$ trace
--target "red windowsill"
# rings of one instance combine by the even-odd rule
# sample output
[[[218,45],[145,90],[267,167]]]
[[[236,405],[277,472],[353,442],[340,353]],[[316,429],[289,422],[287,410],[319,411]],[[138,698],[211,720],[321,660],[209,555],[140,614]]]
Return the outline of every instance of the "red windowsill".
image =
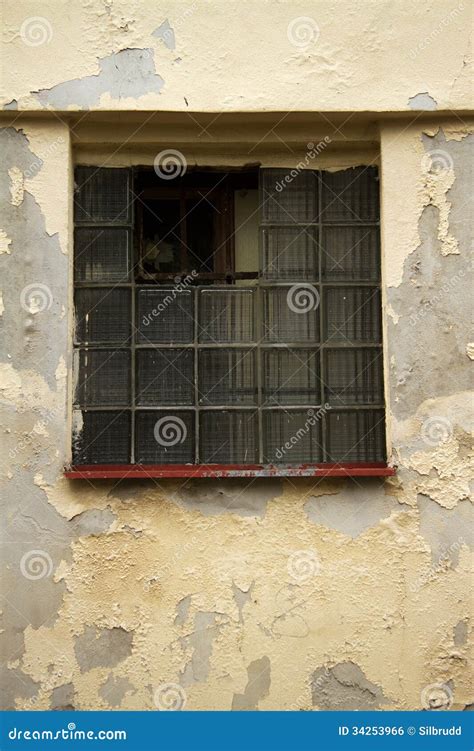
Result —
[[[351,477],[392,476],[397,472],[395,468],[384,463],[327,463],[325,464],[304,464],[299,466],[259,465],[133,465],[80,465],[71,467],[65,471],[65,477],[71,479],[117,479],[176,478],[217,478],[230,477],[234,478],[257,477]]]

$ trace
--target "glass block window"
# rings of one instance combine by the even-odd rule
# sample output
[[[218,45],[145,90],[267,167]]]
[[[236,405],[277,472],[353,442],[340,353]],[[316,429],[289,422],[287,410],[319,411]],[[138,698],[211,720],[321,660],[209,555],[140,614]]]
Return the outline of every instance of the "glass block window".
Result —
[[[380,281],[379,199],[377,169],[364,167],[335,172],[262,169],[241,178],[218,173],[212,189],[210,173],[195,172],[169,181],[141,169],[77,168],[75,178],[75,362],[73,464],[178,465],[298,466],[315,464],[376,463],[386,461]],[[235,259],[231,238],[240,230],[232,221],[233,190],[254,190],[259,216],[251,238],[247,227],[242,257]]]

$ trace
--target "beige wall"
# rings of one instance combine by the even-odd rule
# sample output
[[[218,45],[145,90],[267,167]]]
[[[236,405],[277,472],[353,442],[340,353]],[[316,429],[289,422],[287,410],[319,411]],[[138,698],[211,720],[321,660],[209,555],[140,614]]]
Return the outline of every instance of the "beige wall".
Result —
[[[2,114],[0,140],[6,168],[0,178],[0,262],[3,268],[1,393],[4,400],[4,515],[3,706],[10,708],[153,709],[177,693],[190,709],[418,709],[438,700],[456,709],[472,704],[469,677],[471,511],[469,497],[469,370],[474,354],[467,327],[470,289],[468,271],[472,122],[467,115],[465,64],[467,3],[202,2],[187,16],[187,5],[126,2],[31,3],[22,0],[7,9],[2,79],[6,102],[17,99],[19,110]],[[331,140],[309,167],[337,169],[356,164],[378,164],[381,171],[384,320],[389,454],[399,469],[388,481],[286,479],[94,482],[65,480],[61,472],[69,459],[71,368],[72,165],[76,162],[92,164],[150,163],[163,147],[179,148],[191,164],[265,164],[292,167],[327,135]],[[156,87],[149,59],[166,82],[161,91],[123,99],[114,95],[127,81],[92,82],[101,60],[124,49],[145,47],[154,53],[139,64],[139,86]],[[299,16],[313,16],[321,32],[316,42],[295,48],[287,37],[287,24]],[[29,15],[45,17],[52,28],[51,40],[35,48],[24,44],[19,29]],[[411,112],[409,98],[427,91],[442,112]],[[175,32],[175,50],[161,40],[151,34],[167,17]],[[24,290],[32,284],[41,293],[39,310],[31,313],[24,307]],[[127,113],[72,113],[81,101],[93,110],[124,109]],[[185,110],[184,95],[191,113],[161,115],[162,110]],[[81,86],[53,89],[75,79]],[[36,95],[43,88],[54,92],[54,97]],[[54,108],[34,117],[30,110]],[[160,109],[154,116],[136,109]],[[330,110],[349,114],[324,116]]]

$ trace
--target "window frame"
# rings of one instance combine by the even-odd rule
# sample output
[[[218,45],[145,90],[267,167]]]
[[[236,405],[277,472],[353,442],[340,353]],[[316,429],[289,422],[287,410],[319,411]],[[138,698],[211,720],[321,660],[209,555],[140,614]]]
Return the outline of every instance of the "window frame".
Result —
[[[389,476],[395,474],[395,468],[386,462],[313,462],[315,463],[236,464],[92,464],[73,465],[65,469],[65,476],[71,479],[100,479],[133,477],[140,478],[153,477],[157,478],[174,477],[242,477],[313,476],[325,477]],[[137,201],[133,199],[127,223],[113,222],[109,224],[96,221],[75,223],[75,228],[102,227],[126,228],[130,238],[129,250],[133,267],[136,263]],[[137,283],[131,274],[127,282],[115,284],[114,287],[130,289],[131,320],[135,323],[137,311],[136,291]],[[351,286],[347,282],[327,281],[322,276],[322,253],[319,252],[317,287]],[[257,287],[259,296],[266,287],[289,287],[296,282],[260,279]],[[260,268],[263,263],[263,231],[273,223],[260,220],[259,250]],[[136,377],[136,343],[132,336],[131,357],[132,390]],[[318,233],[318,244],[321,239],[322,216],[321,211],[322,189],[319,182],[319,206],[318,221],[313,223]],[[74,281],[75,288],[88,287],[98,288],[112,286],[103,283],[81,282]],[[203,278],[210,276],[217,282],[227,280],[230,275],[227,267],[223,272],[209,275],[203,274]],[[381,279],[377,282],[357,282],[352,286],[382,287]],[[134,456],[135,436],[135,419],[131,425],[132,456]],[[165,279],[177,274],[158,274],[155,278],[166,283]],[[243,279],[256,276],[244,273],[238,275],[234,273],[231,277]],[[136,168],[127,168],[132,186]],[[327,345],[320,332],[318,351]],[[135,412],[137,405],[132,400],[126,410]],[[383,357],[384,347],[383,328],[379,347]],[[101,344],[93,343],[87,345],[89,349],[105,347]],[[261,362],[257,361],[257,378],[261,379]],[[229,265],[229,246],[222,255]],[[363,409],[362,406],[352,405],[345,408],[351,410]],[[194,344],[195,358],[199,348],[206,348],[204,341],[197,349]],[[261,414],[262,405],[254,408]],[[145,191],[145,195],[153,195],[152,191]],[[170,188],[171,192],[176,193],[178,189]],[[109,345],[111,350],[120,347]],[[257,351],[265,348],[257,345]],[[194,293],[198,299],[198,289]],[[216,409],[226,408],[218,405]],[[384,425],[387,418],[384,413]],[[323,323],[319,322],[321,331]],[[161,408],[155,409],[158,414]],[[307,347],[315,346],[308,343]],[[376,222],[378,228],[381,222]]]

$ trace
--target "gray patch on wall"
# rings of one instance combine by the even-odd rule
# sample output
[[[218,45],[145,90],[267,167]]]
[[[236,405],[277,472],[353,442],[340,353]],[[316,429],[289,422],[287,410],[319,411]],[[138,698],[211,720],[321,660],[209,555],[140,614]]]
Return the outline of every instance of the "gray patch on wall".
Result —
[[[242,589],[232,582],[232,587],[233,597],[239,612],[239,622],[243,624],[243,610],[246,604],[251,601],[253,587],[255,582],[252,583],[247,590]]]
[[[173,28],[171,27],[168,18],[152,33],[152,36],[156,37],[162,40],[165,45],[168,49],[174,50],[176,46],[175,36]]]
[[[105,509],[89,509],[73,517],[70,521],[74,524],[73,531],[78,536],[97,536],[107,531],[110,527],[112,523],[117,517],[109,508]]]
[[[189,610],[192,600],[192,595],[187,595],[178,602],[176,606],[176,615],[174,621],[174,625],[183,625],[186,621],[188,616]]]
[[[455,646],[462,646],[467,643],[468,635],[468,620],[460,620],[456,625],[453,630],[453,641]]]
[[[250,711],[257,710],[259,702],[268,695],[271,683],[271,665],[268,656],[263,657],[250,663],[247,669],[248,680],[243,694],[234,694],[232,705],[232,710],[237,711]]]
[[[72,683],[67,683],[53,689],[51,696],[50,706],[52,710],[70,711],[75,709],[74,703],[75,695],[74,687]]]
[[[392,511],[400,507],[396,499],[384,493],[384,481],[376,478],[358,478],[357,481],[348,480],[343,489],[336,495],[328,495],[309,498],[305,505],[305,510],[310,520],[315,524],[331,528],[351,537],[355,538],[371,527],[376,525],[383,519],[389,517]]]
[[[130,655],[133,641],[133,634],[120,627],[99,630],[96,626],[87,626],[82,634],[76,637],[74,648],[75,653],[81,672],[85,672],[97,667],[113,667]]]
[[[471,283],[468,262],[470,247],[470,227],[466,219],[470,210],[465,198],[471,195],[473,135],[458,141],[447,141],[441,130],[435,137],[422,137],[426,152],[440,150],[446,152],[454,166],[455,180],[447,196],[451,204],[449,219],[450,233],[458,240],[459,254],[442,255],[438,238],[439,210],[430,204],[424,208],[419,221],[420,245],[406,258],[402,282],[398,287],[391,287],[387,289],[388,301],[397,318],[396,322],[388,316],[388,357],[390,364],[389,382],[391,394],[390,401],[393,414],[397,420],[405,420],[413,415],[421,404],[431,399],[451,395],[471,388],[469,362],[465,356],[466,343],[470,341]],[[419,446],[413,445],[412,451],[427,449],[420,439]]]
[[[418,495],[418,503],[420,518],[420,532],[430,545],[433,566],[441,566],[449,559],[454,566],[458,564],[460,548],[465,544],[472,548],[474,543],[473,510],[469,500],[460,501],[454,509],[443,508],[426,496]]]
[[[112,707],[120,707],[127,692],[133,691],[134,689],[128,678],[124,677],[115,676],[111,673],[105,682],[99,689],[99,695]]]
[[[349,661],[336,664],[333,668],[322,667],[313,672],[311,684],[313,706],[323,710],[370,710],[377,709],[383,704],[390,703],[384,695],[381,688],[372,682],[368,681],[360,667],[354,663]]]
[[[220,626],[216,624],[216,613],[210,612],[196,612],[194,622],[194,630],[189,636],[185,637],[181,640],[184,646],[191,647],[193,651],[191,659],[187,664],[182,674],[182,680],[180,681],[183,686],[188,686],[198,682],[203,682],[207,680],[210,668],[210,658],[212,654],[213,642],[218,634]]]
[[[73,79],[56,85],[48,89],[43,89],[32,93],[36,94],[41,103],[60,110],[65,109],[70,105],[75,105],[82,109],[87,109],[95,105],[99,104],[101,96],[106,93],[115,99],[129,98],[136,99],[143,95],[150,93],[159,93],[164,85],[164,79],[155,71],[154,54],[153,48],[145,49],[124,49],[99,60],[99,73],[79,79]]]
[[[435,111],[437,108],[437,103],[435,99],[430,95],[426,92],[416,94],[408,99],[408,103],[409,107],[413,110],[430,111]]]
[[[267,502],[282,494],[282,481],[277,479],[263,480],[237,480],[198,479],[187,481],[179,491],[170,498],[187,509],[200,511],[205,516],[221,515],[227,513],[243,516],[265,516]]]

